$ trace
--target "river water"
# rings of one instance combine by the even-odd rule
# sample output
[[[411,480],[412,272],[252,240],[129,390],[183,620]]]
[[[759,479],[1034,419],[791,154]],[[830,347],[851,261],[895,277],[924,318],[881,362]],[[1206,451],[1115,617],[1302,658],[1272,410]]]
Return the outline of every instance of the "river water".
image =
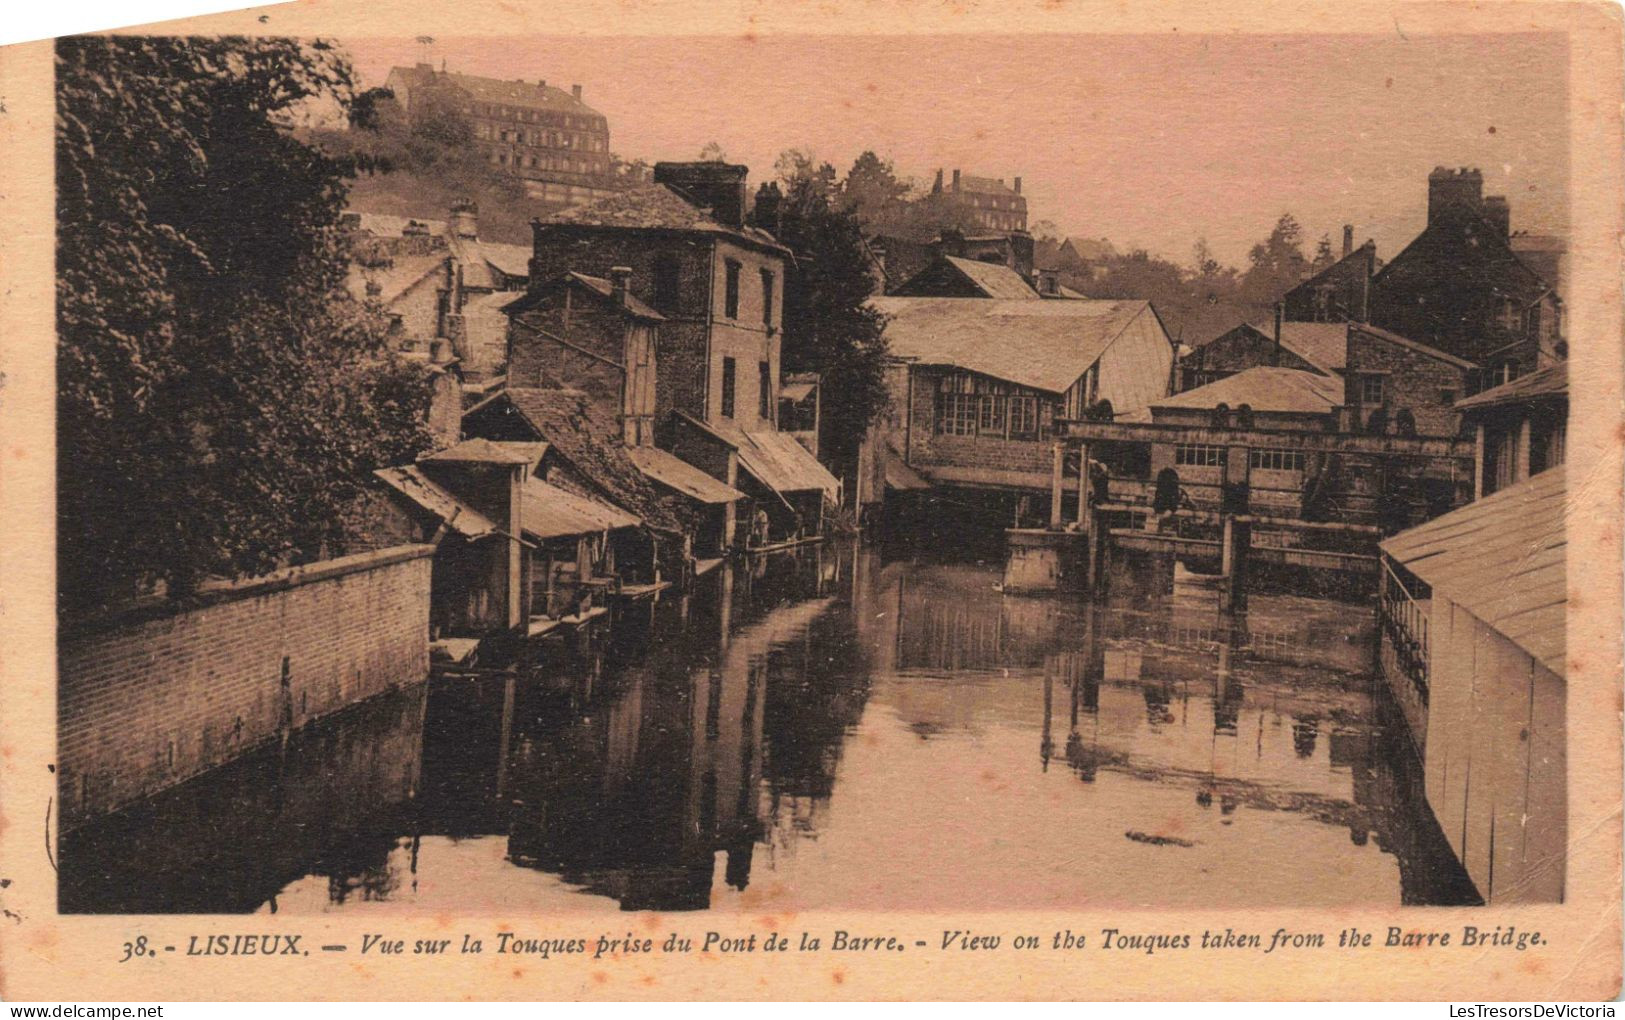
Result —
[[[713,573],[692,593],[626,612],[607,632],[550,640],[515,673],[438,679],[372,701],[78,834],[59,851],[64,912],[446,913],[645,910],[980,909],[1458,904],[1477,900],[1421,802],[1413,756],[1372,678],[1373,612],[1368,605],[1255,593],[1245,614],[1221,615],[1213,592],[1180,583],[1170,563],[1133,559],[1115,564],[1104,603],[1001,595],[999,563],[887,559],[880,550],[833,544]]]

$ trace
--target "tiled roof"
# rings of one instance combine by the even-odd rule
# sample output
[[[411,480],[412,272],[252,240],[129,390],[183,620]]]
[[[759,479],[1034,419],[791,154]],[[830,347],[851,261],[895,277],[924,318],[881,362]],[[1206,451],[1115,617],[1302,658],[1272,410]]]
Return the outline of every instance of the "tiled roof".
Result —
[[[1518,403],[1540,398],[1566,397],[1568,393],[1568,365],[1565,361],[1518,378],[1459,401],[1454,405],[1458,409],[1467,409],[1512,403]]]
[[[1495,629],[1559,676],[1565,675],[1566,620],[1566,501],[1565,468],[1556,467],[1381,542],[1382,551],[1430,586],[1435,596],[1446,598]]]
[[[662,499],[629,456],[623,442],[620,423],[611,415],[604,414],[582,391],[570,389],[507,388],[495,400],[506,400],[530,425],[540,439],[550,444],[550,452],[563,457],[609,501],[638,515],[649,525],[667,530],[682,530],[682,522]]]
[[[498,533],[500,529],[494,522],[456,497],[451,492],[429,478],[415,465],[378,469],[374,474],[399,494],[446,523],[451,529],[468,538],[475,539]]]
[[[645,183],[602,197],[592,202],[558,211],[540,219],[545,224],[692,231],[742,238],[756,244],[788,252],[768,232],[748,226],[738,230],[725,226],[663,184]]]
[[[960,191],[997,194],[1015,194],[1013,190],[1001,181],[996,179],[966,174],[962,174],[959,179]]]
[[[832,501],[838,499],[840,483],[817,459],[790,434],[771,430],[747,431],[736,426],[713,423],[711,427],[737,448],[740,467],[768,488],[781,493],[815,490],[823,490]]]
[[[1281,346],[1326,372],[1339,372],[1347,366],[1347,324],[1311,322],[1283,321],[1281,325]],[[1274,336],[1274,322],[1252,323],[1252,328],[1273,342]]]
[[[448,449],[435,452],[420,458],[420,462],[437,463],[482,463],[512,465],[528,465],[527,455],[484,438],[465,439]]]
[[[1327,413],[1343,403],[1342,381],[1315,372],[1266,366],[1251,368],[1208,384],[1151,403],[1153,409],[1212,409],[1222,402],[1233,410],[1245,403],[1257,412],[1298,413]]]
[[[501,103],[590,115],[600,115],[596,110],[575,98],[572,92],[534,82],[496,79],[454,72],[438,72],[421,68],[398,67],[393,70],[407,77],[413,86],[418,87],[436,82],[443,82],[457,86],[479,101]]]
[[[1016,300],[1038,300],[1040,295],[1023,280],[1020,275],[1006,265],[992,263],[952,256],[944,256],[945,261],[961,274],[989,298]]]
[[[640,519],[620,509],[567,491],[535,478],[529,478],[523,486],[520,511],[522,530],[529,536],[540,539],[593,533],[640,525]]]
[[[395,256],[385,266],[367,266],[351,263],[346,285],[353,296],[360,301],[375,301],[386,307],[444,264],[448,256],[443,254],[420,256]]]
[[[1147,301],[1070,300],[1064,301],[889,297],[872,298],[869,305],[889,317],[884,333],[893,355],[929,365],[948,365],[1051,393],[1062,393],[1076,381],[1129,325],[1142,315],[1153,314]]]
[[[1350,328],[1444,362],[1463,369],[1473,369],[1477,367],[1474,363],[1390,331],[1364,323],[1354,323]]]
[[[707,474],[670,453],[653,447],[628,447],[627,454],[644,474],[656,482],[703,503],[712,504],[726,504],[745,498],[744,494]]]

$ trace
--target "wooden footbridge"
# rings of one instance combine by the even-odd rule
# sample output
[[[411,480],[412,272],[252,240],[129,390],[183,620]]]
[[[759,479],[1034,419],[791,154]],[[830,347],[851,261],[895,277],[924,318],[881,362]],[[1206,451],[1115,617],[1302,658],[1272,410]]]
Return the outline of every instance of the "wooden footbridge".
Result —
[[[1472,471],[1477,447],[1471,440],[1326,432],[1199,427],[1173,424],[1060,421],[1053,448],[1049,528],[1017,528],[1007,531],[1009,549],[1004,588],[1008,592],[1035,592],[1069,588],[1093,593],[1101,579],[1103,561],[1115,550],[1157,553],[1214,565],[1220,577],[1221,601],[1228,607],[1240,607],[1248,571],[1255,566],[1299,567],[1359,578],[1377,578],[1380,569],[1376,546],[1382,535],[1379,527],[1355,520],[1310,521],[1290,514],[1269,513],[1250,507],[1207,509],[1186,507],[1157,514],[1147,502],[1091,499],[1089,468],[1091,449],[1100,452],[1111,444],[1223,447],[1222,486],[1250,492],[1252,450],[1289,450],[1309,455],[1341,455],[1376,464],[1383,473],[1394,460],[1447,462],[1451,472]],[[1063,496],[1074,487],[1077,494],[1075,514],[1068,521],[1063,513]],[[1148,498],[1150,484],[1143,481],[1135,489]],[[1075,477],[1068,477],[1073,450],[1077,466]]]

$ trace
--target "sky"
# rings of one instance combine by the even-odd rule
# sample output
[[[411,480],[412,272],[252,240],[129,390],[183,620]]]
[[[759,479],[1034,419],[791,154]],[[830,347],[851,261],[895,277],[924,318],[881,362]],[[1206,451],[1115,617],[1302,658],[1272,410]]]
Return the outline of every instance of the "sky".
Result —
[[[425,59],[465,73],[583,85],[585,101],[608,118],[612,150],[629,159],[694,159],[708,142],[717,141],[730,161],[749,165],[751,188],[771,176],[774,160],[784,148],[806,148],[844,172],[865,148],[893,161],[899,175],[928,184],[938,168],[997,178],[1022,177],[1031,222],[1052,221],[1063,234],[1108,237],[1121,249],[1143,248],[1185,264],[1197,239],[1204,236],[1220,259],[1238,267],[1284,211],[1304,225],[1307,250],[1324,233],[1338,246],[1344,223],[1390,258],[1422,228],[1428,172],[1437,165],[1480,167],[1487,193],[1510,197],[1513,230],[1564,234],[1568,218],[1567,46],[1561,34],[1427,36],[1381,35],[1163,35],[535,37],[341,40],[366,84],[382,84],[391,66]]]

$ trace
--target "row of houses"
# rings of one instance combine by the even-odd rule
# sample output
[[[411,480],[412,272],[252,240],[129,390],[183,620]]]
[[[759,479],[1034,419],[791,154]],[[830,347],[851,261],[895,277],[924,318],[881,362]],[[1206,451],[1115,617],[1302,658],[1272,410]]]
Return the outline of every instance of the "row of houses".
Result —
[[[1404,462],[1306,451],[1293,434],[1385,435],[1453,440],[1466,436],[1464,402],[1488,388],[1562,363],[1559,291],[1532,267],[1559,272],[1561,259],[1524,259],[1527,236],[1511,234],[1507,201],[1483,196],[1480,172],[1439,168],[1429,175],[1428,221],[1416,239],[1386,265],[1346,227],[1342,258],[1286,292],[1270,322],[1238,322],[1191,350],[1174,342],[1148,302],[1088,300],[1044,281],[1018,236],[974,245],[950,232],[929,248],[930,260],[871,304],[889,318],[891,408],[867,445],[859,498],[883,505],[887,491],[973,497],[995,504],[1008,522],[1043,520],[1052,491],[1056,422],[1091,419],[1157,426],[1240,428],[1278,432],[1268,447],[1244,450],[1245,465],[1227,464],[1234,451],[1186,432],[1144,430],[1143,441],[1094,450],[1103,498],[1150,503],[1158,477],[1175,476],[1183,504],[1217,507],[1228,482],[1240,484],[1254,510],[1291,518],[1319,516],[1398,529],[1465,503],[1486,481],[1449,456]],[[1503,451],[1489,468],[1508,478],[1515,452]],[[1543,424],[1540,440],[1561,442],[1562,421]]]
[[[430,419],[438,447],[415,463],[381,470],[379,513],[391,519],[374,531],[436,545],[431,616],[442,649],[461,659],[491,633],[542,634],[597,618],[617,599],[642,598],[714,568],[725,557],[818,540],[827,508],[840,504],[841,484],[816,458],[820,380],[782,375],[783,287],[795,256],[769,234],[745,223],[746,168],[717,162],[658,164],[652,179],[535,222],[531,248],[481,240],[475,207],[458,204],[443,223],[353,215],[357,255],[353,289],[390,319],[391,337],[404,356],[423,362],[436,387]]]

